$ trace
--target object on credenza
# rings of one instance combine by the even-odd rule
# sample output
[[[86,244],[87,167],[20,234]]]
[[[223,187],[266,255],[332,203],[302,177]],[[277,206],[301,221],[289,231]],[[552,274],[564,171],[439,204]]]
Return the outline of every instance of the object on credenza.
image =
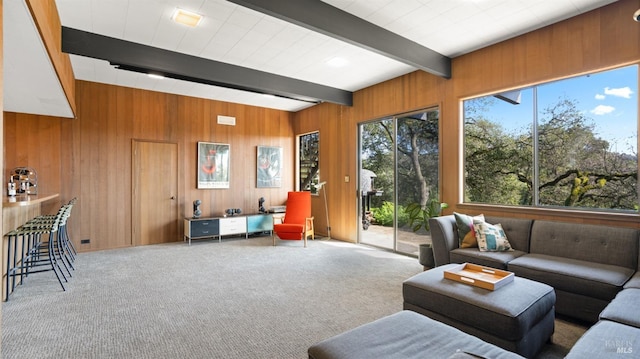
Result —
[[[264,197],[260,197],[259,200],[259,204],[258,202],[259,208],[259,213],[265,213],[266,211],[265,207],[264,206],[265,199]]]
[[[202,201],[198,199],[193,202],[193,218],[198,218],[200,217],[202,213],[200,209],[201,202]]]
[[[16,193],[32,195],[30,194],[37,194],[38,182],[37,176],[37,172],[33,168],[29,167],[17,167],[12,170],[10,175],[16,185]]]
[[[286,211],[286,206],[274,206],[269,209],[269,213],[285,213]]]
[[[241,214],[242,212],[242,210],[238,208],[230,208],[225,210],[226,215],[233,216],[237,214]]]

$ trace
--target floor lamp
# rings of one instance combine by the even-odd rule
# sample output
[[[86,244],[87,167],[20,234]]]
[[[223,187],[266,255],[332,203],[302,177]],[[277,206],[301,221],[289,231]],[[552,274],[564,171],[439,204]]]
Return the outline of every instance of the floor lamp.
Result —
[[[326,218],[327,228],[327,233],[328,239],[331,239],[330,230],[331,228],[329,222],[328,209],[326,195],[326,189],[325,187],[327,182],[325,181],[319,183],[315,186],[320,190],[323,190],[324,200]]]

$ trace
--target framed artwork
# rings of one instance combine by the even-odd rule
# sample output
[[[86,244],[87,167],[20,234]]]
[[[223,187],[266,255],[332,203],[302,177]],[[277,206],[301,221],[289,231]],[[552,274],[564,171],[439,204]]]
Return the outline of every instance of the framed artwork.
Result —
[[[257,188],[274,187],[281,187],[282,181],[282,165],[283,151],[282,147],[257,146]]]
[[[217,143],[203,142],[198,142],[198,152],[197,189],[214,189],[229,188],[230,178],[230,145]]]

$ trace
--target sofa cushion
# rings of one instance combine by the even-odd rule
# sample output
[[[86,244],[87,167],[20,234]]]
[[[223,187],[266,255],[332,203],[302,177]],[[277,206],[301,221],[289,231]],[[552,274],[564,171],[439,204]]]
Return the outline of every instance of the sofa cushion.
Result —
[[[499,224],[491,224],[484,222],[474,220],[474,227],[479,250],[482,251],[512,251],[511,246],[501,225]]]
[[[530,253],[576,259],[577,260],[611,265],[637,269],[638,261],[638,233],[636,229],[598,225],[587,225],[540,220],[536,220],[533,224],[530,245]]]
[[[604,320],[597,323],[585,332],[583,336],[579,338],[575,345],[571,349],[565,359],[573,359],[596,358],[600,359],[607,358],[629,358],[636,357],[639,349],[637,347],[640,342],[640,329],[611,321]]]
[[[523,358],[519,355],[507,351],[447,325],[411,311],[402,311],[363,325],[315,344],[308,349],[308,355],[310,359],[350,359],[391,358],[447,358],[459,352],[465,352],[485,358]]]
[[[640,328],[640,289],[632,288],[631,288],[620,291],[613,300],[600,314],[600,319],[610,320]]]
[[[526,254],[526,252],[516,250],[500,252],[483,252],[476,248],[464,248],[466,249],[457,248],[450,252],[451,263],[472,263],[495,268],[500,269],[507,269],[507,263],[512,260]]]
[[[485,216],[485,222],[495,224],[500,223],[513,249],[525,252],[529,252],[529,244],[532,224],[534,220],[528,219],[500,217]]]
[[[548,284],[557,289],[609,301],[613,299],[630,277],[634,274],[635,270],[620,266],[596,263],[555,256],[538,254],[527,254],[514,259],[507,264],[507,269],[519,276]]]
[[[624,286],[625,289],[630,288],[636,288],[640,289],[640,272],[636,272],[632,277]]]
[[[475,216],[471,216],[464,214],[454,212],[454,217],[455,217],[459,241],[459,248],[474,248],[478,247],[477,239],[474,226],[474,220],[484,221],[484,215],[482,214]]]

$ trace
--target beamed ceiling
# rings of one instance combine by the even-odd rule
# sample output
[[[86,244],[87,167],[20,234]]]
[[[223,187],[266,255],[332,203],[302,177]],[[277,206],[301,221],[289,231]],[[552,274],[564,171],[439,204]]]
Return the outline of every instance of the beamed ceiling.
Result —
[[[449,66],[452,58],[609,4],[615,0],[246,0],[56,0],[63,29],[63,51],[70,54],[76,79],[292,111],[297,111],[323,101],[350,105],[352,92],[413,71],[422,70],[445,78],[456,77]],[[72,117],[54,73],[23,1],[4,1],[5,41],[5,110],[10,111]],[[194,28],[172,22],[171,15],[177,7],[203,15],[201,23]],[[161,79],[148,77],[145,72],[161,73],[166,77]]]

